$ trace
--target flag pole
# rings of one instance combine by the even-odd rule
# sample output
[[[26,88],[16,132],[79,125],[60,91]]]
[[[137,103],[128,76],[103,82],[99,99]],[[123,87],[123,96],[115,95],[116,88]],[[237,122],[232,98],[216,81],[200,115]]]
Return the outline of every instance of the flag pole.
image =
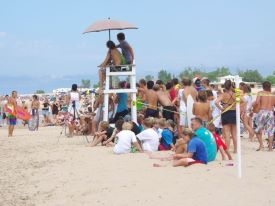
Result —
[[[241,155],[241,145],[240,128],[240,100],[241,100],[239,84],[240,86],[240,79],[238,75],[235,76],[236,95],[236,124],[237,146],[237,168],[238,178],[242,178],[242,172]]]

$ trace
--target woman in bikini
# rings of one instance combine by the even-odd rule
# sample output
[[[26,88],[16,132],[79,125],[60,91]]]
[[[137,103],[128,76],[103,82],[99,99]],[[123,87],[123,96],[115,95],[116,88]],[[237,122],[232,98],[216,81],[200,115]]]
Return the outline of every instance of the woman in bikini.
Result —
[[[234,153],[238,152],[237,151],[236,127],[236,95],[234,91],[234,87],[232,82],[230,81],[232,80],[227,80],[224,84],[225,92],[220,95],[216,101],[215,104],[222,112],[226,110],[227,110],[226,112],[222,113],[221,118],[223,127],[222,134],[225,139],[225,143],[229,149],[230,143],[230,139],[232,136],[234,148]]]
[[[103,83],[105,82],[106,74],[106,67],[111,66],[109,65],[117,66],[125,64],[125,59],[124,57],[116,47],[114,42],[112,41],[108,41],[106,44],[107,48],[109,48],[109,50],[105,59],[102,64],[101,64],[97,67],[100,67],[99,72],[100,88],[103,88]]]

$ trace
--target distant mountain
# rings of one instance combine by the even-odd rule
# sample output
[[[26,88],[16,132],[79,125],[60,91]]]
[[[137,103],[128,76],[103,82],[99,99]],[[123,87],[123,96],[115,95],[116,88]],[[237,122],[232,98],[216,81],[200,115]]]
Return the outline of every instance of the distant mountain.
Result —
[[[82,79],[90,79],[91,81],[91,85],[95,84],[98,80],[96,75],[86,74],[82,74],[84,75],[77,75],[55,76],[42,76],[38,77],[24,76],[14,76],[0,75],[0,95],[9,94],[11,93],[11,91],[15,90],[22,94],[31,93],[33,93],[38,90],[43,90],[46,92],[52,92],[53,89],[62,88],[66,88],[71,87],[72,83],[76,83],[80,85]]]

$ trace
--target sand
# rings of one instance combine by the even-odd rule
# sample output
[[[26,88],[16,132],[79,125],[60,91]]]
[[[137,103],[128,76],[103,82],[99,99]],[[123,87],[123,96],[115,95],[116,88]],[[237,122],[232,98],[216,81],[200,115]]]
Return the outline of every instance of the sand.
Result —
[[[37,132],[31,132],[26,129],[16,129],[14,138],[8,138],[6,129],[0,128],[0,206],[12,205],[21,206],[29,206],[33,205],[46,206],[69,205],[76,206],[96,205],[117,206],[133,206],[137,205],[148,206],[156,205],[160,206],[165,205],[209,205],[213,206],[218,205],[247,205],[252,206],[275,205],[275,152],[254,152],[258,145],[245,139],[242,142],[243,178],[238,180],[235,166],[226,166],[226,162],[222,162],[219,155],[218,160],[207,165],[194,165],[188,168],[174,168],[170,166],[163,168],[155,168],[151,166],[158,161],[149,159],[145,154],[114,155],[111,148],[98,147],[90,148],[85,146],[85,140],[81,137],[70,138],[61,137],[58,144],[58,137],[61,130],[58,126],[42,128]]]

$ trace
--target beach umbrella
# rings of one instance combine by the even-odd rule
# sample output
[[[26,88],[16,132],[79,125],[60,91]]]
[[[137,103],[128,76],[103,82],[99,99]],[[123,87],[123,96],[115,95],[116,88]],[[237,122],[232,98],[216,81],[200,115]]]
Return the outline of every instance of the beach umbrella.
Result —
[[[91,32],[109,31],[109,41],[111,38],[111,30],[117,30],[134,29],[138,29],[137,27],[132,24],[129,23],[125,21],[120,21],[112,20],[109,18],[106,20],[104,20],[98,21],[90,25],[83,33],[83,34]]]

